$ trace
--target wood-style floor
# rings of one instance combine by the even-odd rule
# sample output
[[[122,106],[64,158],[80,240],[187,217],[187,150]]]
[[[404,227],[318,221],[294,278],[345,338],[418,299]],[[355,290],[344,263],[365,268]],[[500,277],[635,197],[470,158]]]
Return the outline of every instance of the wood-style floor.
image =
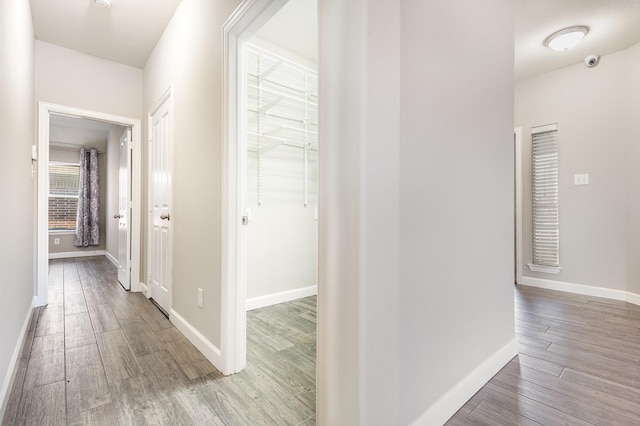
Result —
[[[117,270],[105,257],[51,260],[49,277],[50,285],[48,306],[34,310],[9,402],[2,425],[125,425],[133,424],[170,425],[315,425],[315,409],[316,298],[312,297],[249,312],[247,316],[247,369],[237,375],[223,377],[167,319],[152,303],[139,293],[125,292],[117,282]]]
[[[519,340],[519,354],[450,419],[448,425],[640,425],[640,307],[629,303],[527,287],[516,288],[516,333]]]

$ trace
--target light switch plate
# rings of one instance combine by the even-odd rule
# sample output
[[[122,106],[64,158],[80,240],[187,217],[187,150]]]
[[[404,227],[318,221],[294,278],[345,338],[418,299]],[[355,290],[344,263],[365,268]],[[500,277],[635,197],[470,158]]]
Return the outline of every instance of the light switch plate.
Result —
[[[589,183],[589,174],[575,174],[574,177],[574,185],[588,185]]]

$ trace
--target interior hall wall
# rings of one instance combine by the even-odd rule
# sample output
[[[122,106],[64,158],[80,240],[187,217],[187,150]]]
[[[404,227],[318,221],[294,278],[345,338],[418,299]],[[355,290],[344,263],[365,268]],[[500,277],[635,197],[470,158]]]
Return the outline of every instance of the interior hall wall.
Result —
[[[640,183],[640,156],[636,106],[640,100],[640,86],[635,77],[640,67],[640,44],[632,48],[602,57],[600,62],[595,68],[587,68],[582,63],[519,81],[515,85],[515,126],[523,128],[523,240],[524,276],[542,279],[630,292],[640,294],[640,272],[637,260],[640,255],[640,228],[638,224]],[[558,123],[559,158],[560,274],[549,274],[530,271],[526,265],[532,261],[531,127],[551,123]],[[574,186],[574,174],[589,173],[589,185]]]
[[[144,68],[144,110],[145,116],[171,86],[174,116],[173,127],[174,142],[172,163],[173,203],[171,218],[173,237],[173,293],[172,308],[210,342],[219,347],[221,331],[221,273],[222,147],[222,102],[223,79],[222,56],[222,25],[239,4],[240,0],[183,0],[168,25]],[[203,288],[203,308],[197,306],[197,288]],[[143,241],[146,242],[147,215],[143,215]],[[145,146],[143,164],[147,164],[147,146]],[[145,185],[144,204],[148,202],[147,188]],[[148,270],[143,270],[144,283],[148,278]],[[148,256],[146,244],[142,259]]]
[[[0,168],[0,197],[10,203],[0,210],[0,215],[3,225],[0,229],[0,268],[3,272],[0,287],[2,294],[0,301],[0,310],[3,319],[0,323],[0,418],[4,416],[15,366],[19,355],[21,339],[30,316],[35,290],[35,223],[36,178],[34,171],[38,164],[31,161],[31,147],[35,142],[34,69],[34,35],[29,1],[20,0],[2,0],[0,5],[0,67],[2,74],[0,81],[0,147],[4,164]]]

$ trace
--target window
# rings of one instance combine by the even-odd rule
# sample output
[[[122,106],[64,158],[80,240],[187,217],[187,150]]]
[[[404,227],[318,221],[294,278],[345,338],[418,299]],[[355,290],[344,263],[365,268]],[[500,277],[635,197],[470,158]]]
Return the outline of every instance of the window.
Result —
[[[48,217],[49,225],[49,231],[76,231],[76,225],[79,179],[79,165],[72,163],[50,162],[49,167],[49,213]]]
[[[533,225],[532,229],[533,239],[533,257],[532,264],[528,265],[530,270],[540,272],[559,273],[560,269],[559,262],[559,185],[557,124],[548,125],[532,128],[532,153],[533,209],[532,213]]]

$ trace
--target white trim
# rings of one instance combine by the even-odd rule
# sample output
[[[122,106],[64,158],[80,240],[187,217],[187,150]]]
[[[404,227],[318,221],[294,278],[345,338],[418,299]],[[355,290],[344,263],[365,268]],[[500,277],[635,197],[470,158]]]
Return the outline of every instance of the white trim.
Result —
[[[104,253],[105,257],[117,268],[119,267],[119,263],[117,259],[107,251],[105,249]]]
[[[170,309],[170,320],[176,327],[219,371],[222,364],[222,358],[220,349],[207,339],[194,327],[175,311],[176,310]]]
[[[453,387],[420,416],[411,423],[411,425],[420,426],[442,425],[449,419],[479,390],[501,369],[514,357],[518,354],[518,340],[514,338],[472,371]]]
[[[522,285],[540,288],[554,290],[583,295],[610,299],[624,301],[640,306],[640,295],[622,290],[610,289],[601,287],[550,280],[524,276]]]
[[[242,131],[245,100],[242,81],[243,55],[243,41],[253,34],[289,0],[244,0],[231,15],[223,26],[223,133],[222,156],[222,214],[221,245],[222,249],[221,276],[221,344],[222,362],[219,367],[223,374],[232,374],[240,371],[246,367],[246,265],[246,233],[240,223],[240,219],[243,209],[242,191],[245,187],[243,172],[244,168],[242,149]]]
[[[26,317],[19,335],[18,341],[15,347],[4,379],[0,391],[0,399],[1,403],[0,410],[0,419],[4,418],[5,413],[18,368],[22,350],[26,336],[27,336],[30,322],[33,315],[33,308],[36,306],[37,300],[35,296],[28,311]]]
[[[142,163],[141,150],[141,120],[67,106],[49,103],[40,101],[38,105],[38,162],[37,229],[37,282],[36,286],[37,300],[37,306],[47,305],[48,299],[48,261],[49,257],[48,206],[49,178],[48,174],[49,158],[49,126],[51,113],[107,122],[131,128],[133,157],[132,162],[132,213],[131,230],[132,236],[131,273],[134,278],[130,291],[140,291],[139,285],[140,267],[140,231]]]
[[[311,296],[317,295],[317,285],[310,286],[267,295],[246,299],[246,311],[248,311],[291,301]]]
[[[77,258],[82,257],[103,256],[106,254],[105,250],[84,250],[80,251],[66,252],[53,253],[49,253],[49,259]]]
[[[143,282],[140,282],[139,284],[140,288],[140,292],[142,293],[148,298],[150,297],[147,284]]]
[[[527,264],[529,270],[535,272],[547,273],[552,274],[559,274],[562,268],[558,266],[550,266],[531,264]]]
[[[522,127],[514,128],[514,135],[515,185],[515,249],[516,275],[515,280],[517,284],[522,284],[523,268],[523,249],[522,245],[523,239],[523,229],[522,225],[523,215],[523,203],[522,196],[523,192],[522,157]]]

